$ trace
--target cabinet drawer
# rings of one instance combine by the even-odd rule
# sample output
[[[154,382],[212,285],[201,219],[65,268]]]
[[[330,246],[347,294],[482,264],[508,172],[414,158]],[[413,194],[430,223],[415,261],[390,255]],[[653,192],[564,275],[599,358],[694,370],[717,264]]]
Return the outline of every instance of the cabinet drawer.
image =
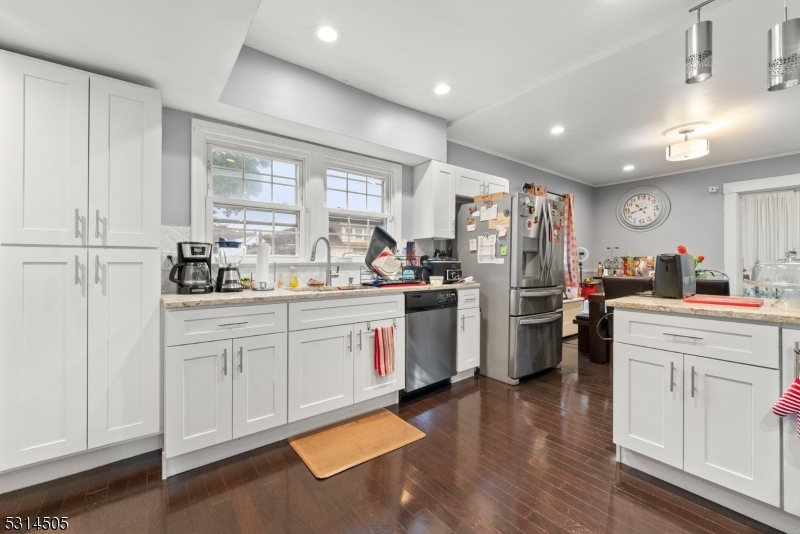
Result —
[[[479,307],[479,289],[462,289],[458,291],[458,309],[474,308]]]
[[[700,318],[637,312],[617,309],[614,315],[614,339],[618,342],[739,363],[775,369],[779,369],[779,327],[769,325],[705,319]]]
[[[237,306],[181,311],[165,311],[165,344],[171,346],[284,332],[287,330],[287,304],[280,304]]]
[[[293,331],[357,323],[367,321],[396,318],[405,316],[404,294],[391,294],[391,295],[349,298],[339,298],[328,300],[312,300],[289,304],[289,330]]]

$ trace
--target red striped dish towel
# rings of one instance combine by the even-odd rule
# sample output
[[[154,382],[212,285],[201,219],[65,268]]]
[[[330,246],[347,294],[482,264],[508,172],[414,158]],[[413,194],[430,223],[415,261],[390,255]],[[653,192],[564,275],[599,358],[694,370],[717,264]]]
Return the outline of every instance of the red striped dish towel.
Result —
[[[795,379],[791,386],[789,388],[782,396],[777,403],[773,406],[772,411],[777,415],[782,417],[796,412],[800,421],[800,379]],[[798,424],[798,435],[800,438],[800,424]]]
[[[374,367],[379,376],[383,377],[394,373],[395,369],[395,328],[393,325],[374,327]]]

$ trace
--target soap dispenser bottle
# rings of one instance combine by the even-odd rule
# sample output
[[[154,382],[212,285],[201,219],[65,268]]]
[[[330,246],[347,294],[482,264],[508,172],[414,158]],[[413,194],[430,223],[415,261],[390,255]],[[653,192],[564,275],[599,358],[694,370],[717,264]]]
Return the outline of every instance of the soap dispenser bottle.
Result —
[[[299,281],[296,269],[296,268],[291,266],[289,287],[292,288],[297,288],[299,285]]]

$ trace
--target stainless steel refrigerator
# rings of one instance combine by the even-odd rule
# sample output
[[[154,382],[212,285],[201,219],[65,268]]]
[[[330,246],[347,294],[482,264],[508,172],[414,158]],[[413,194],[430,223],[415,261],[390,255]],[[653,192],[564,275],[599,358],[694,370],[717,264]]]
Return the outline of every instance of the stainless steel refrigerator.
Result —
[[[520,378],[558,365],[562,359],[562,345],[565,205],[560,202],[524,193],[515,193],[491,202],[474,202],[461,205],[457,217],[457,255],[462,264],[463,277],[472,276],[480,283],[481,325],[481,374],[511,384],[517,384]]]

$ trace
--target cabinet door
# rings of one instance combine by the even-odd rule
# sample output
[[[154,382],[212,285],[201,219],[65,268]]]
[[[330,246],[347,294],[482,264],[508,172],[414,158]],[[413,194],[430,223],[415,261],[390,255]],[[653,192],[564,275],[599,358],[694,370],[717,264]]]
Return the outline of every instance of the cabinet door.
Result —
[[[354,402],[360,402],[389,393],[401,390],[405,387],[405,317],[393,320],[374,321],[355,325],[356,346],[354,364]],[[374,327],[390,325],[396,322],[395,355],[395,364],[394,373],[381,377],[375,370],[374,360],[375,354],[375,336]]]
[[[289,359],[288,412],[289,423],[353,404],[353,325],[339,326],[298,331],[289,333]]]
[[[783,418],[782,424],[783,428],[783,458],[784,510],[800,517],[800,438],[797,433],[798,418],[794,414]],[[800,330],[783,327],[782,332],[783,345],[782,366],[783,371],[781,393],[790,387],[798,373],[800,354]]]
[[[159,341],[160,255],[159,250],[91,249],[89,253],[89,291],[88,412],[88,447],[92,448],[157,433],[160,429],[160,345]]]
[[[86,449],[86,398],[87,346],[86,251],[82,249],[2,246],[0,250],[0,270],[7,281],[0,310],[0,370],[0,471],[75,453]]]
[[[485,188],[484,184],[485,180],[485,174],[480,172],[462,168],[455,168],[455,194],[458,195],[472,198],[479,195],[484,194]]]
[[[432,178],[433,212],[434,232],[433,237],[437,239],[452,239],[455,235],[455,191],[454,184],[455,180],[453,167],[441,164],[436,164],[431,166]]]
[[[457,363],[457,373],[480,366],[480,311],[477,307],[468,309],[462,309],[458,311]]]
[[[684,469],[689,473],[775,506],[780,506],[780,420],[770,410],[779,395],[779,371],[687,355],[684,361],[685,378],[684,405],[685,438],[684,449]]]
[[[614,443],[674,467],[683,469],[683,355],[676,353],[618,343],[614,343],[614,410],[613,429]]]
[[[168,458],[230,440],[232,436],[232,340],[225,340],[166,348],[165,405],[165,453]]]
[[[0,244],[85,245],[88,184],[88,159],[89,75],[83,72],[5,52],[0,52],[0,157],[3,167],[0,178],[4,201],[0,216]]]
[[[233,367],[233,439],[288,423],[287,422],[287,386],[288,382],[287,359],[287,333],[274,334],[235,339],[233,343],[234,355]]]
[[[91,80],[89,158],[89,244],[100,246],[159,247],[161,214],[161,95],[152,89],[92,75]]]
[[[509,193],[509,183],[507,179],[489,175],[487,175],[485,180],[486,190],[487,194],[502,192]]]

